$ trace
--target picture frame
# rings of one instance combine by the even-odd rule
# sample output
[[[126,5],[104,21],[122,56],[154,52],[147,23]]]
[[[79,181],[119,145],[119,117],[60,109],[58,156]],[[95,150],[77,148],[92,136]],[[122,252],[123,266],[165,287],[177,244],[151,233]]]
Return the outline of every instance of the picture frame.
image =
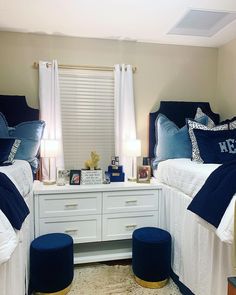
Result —
[[[85,185],[102,184],[103,182],[103,174],[102,169],[89,170],[83,169],[81,171],[81,185]]]
[[[70,182],[69,180],[70,185],[80,185],[81,177],[81,170],[70,170]]]
[[[140,183],[150,183],[151,171],[150,166],[146,165],[142,165],[137,167],[137,182]]]
[[[65,169],[57,168],[57,185],[64,185],[69,183],[70,174],[70,170]]]

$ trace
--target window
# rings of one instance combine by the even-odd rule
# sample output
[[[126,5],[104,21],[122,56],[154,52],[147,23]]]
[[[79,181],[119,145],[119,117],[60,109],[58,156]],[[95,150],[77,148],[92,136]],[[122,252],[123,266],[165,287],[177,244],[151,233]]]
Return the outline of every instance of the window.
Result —
[[[110,162],[111,158],[115,153],[114,136],[114,81],[113,72],[105,71],[78,70],[72,69],[59,69],[59,80],[61,100],[62,122],[62,128],[64,152],[65,166],[68,169],[73,169],[84,168],[84,163],[90,156],[90,151],[96,151],[101,157],[99,166],[105,171]]]

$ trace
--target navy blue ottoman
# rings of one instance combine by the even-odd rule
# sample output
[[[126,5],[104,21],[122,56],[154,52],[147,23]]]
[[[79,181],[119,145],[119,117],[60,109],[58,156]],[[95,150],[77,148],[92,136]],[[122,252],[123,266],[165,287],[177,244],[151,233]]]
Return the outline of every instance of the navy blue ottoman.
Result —
[[[132,266],[135,277],[136,282],[140,285],[144,287],[151,288],[160,288],[164,286],[167,282],[170,274],[171,266],[171,235],[166,231],[158,228],[152,227],[146,227],[137,229],[133,232],[132,243]]]
[[[35,292],[46,293],[66,294],[69,290],[72,282],[74,273],[73,260],[73,239],[69,235],[61,233],[54,233],[50,234],[43,235],[37,238],[31,243],[30,250],[30,290]]]

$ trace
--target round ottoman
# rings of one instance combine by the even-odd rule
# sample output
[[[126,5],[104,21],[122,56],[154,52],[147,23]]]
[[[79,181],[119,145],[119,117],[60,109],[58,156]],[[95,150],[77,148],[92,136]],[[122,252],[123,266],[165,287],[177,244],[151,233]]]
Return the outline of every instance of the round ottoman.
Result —
[[[60,295],[65,294],[69,291],[73,278],[74,271],[73,262],[73,239],[69,235],[61,233],[53,233],[40,236],[34,240],[31,244],[30,249],[30,290],[41,294],[48,293],[52,294],[54,293]]]
[[[135,277],[136,282],[140,285],[144,287],[151,288],[160,288],[164,286],[167,282],[170,274],[171,266],[171,235],[166,231],[158,228],[152,227],[146,227],[137,229],[133,232],[132,243],[132,266]]]

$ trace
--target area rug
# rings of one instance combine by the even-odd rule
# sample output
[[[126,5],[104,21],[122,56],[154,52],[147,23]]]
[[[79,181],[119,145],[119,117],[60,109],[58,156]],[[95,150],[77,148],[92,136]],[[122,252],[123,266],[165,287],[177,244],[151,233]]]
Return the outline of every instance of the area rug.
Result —
[[[75,267],[74,279],[72,287],[68,295],[124,295],[128,294],[141,295],[181,295],[181,294],[177,286],[170,279],[168,284],[164,287],[160,289],[150,289],[144,288],[138,285],[134,280],[133,274],[130,265],[112,265],[112,266],[96,263],[98,264],[85,265]]]

